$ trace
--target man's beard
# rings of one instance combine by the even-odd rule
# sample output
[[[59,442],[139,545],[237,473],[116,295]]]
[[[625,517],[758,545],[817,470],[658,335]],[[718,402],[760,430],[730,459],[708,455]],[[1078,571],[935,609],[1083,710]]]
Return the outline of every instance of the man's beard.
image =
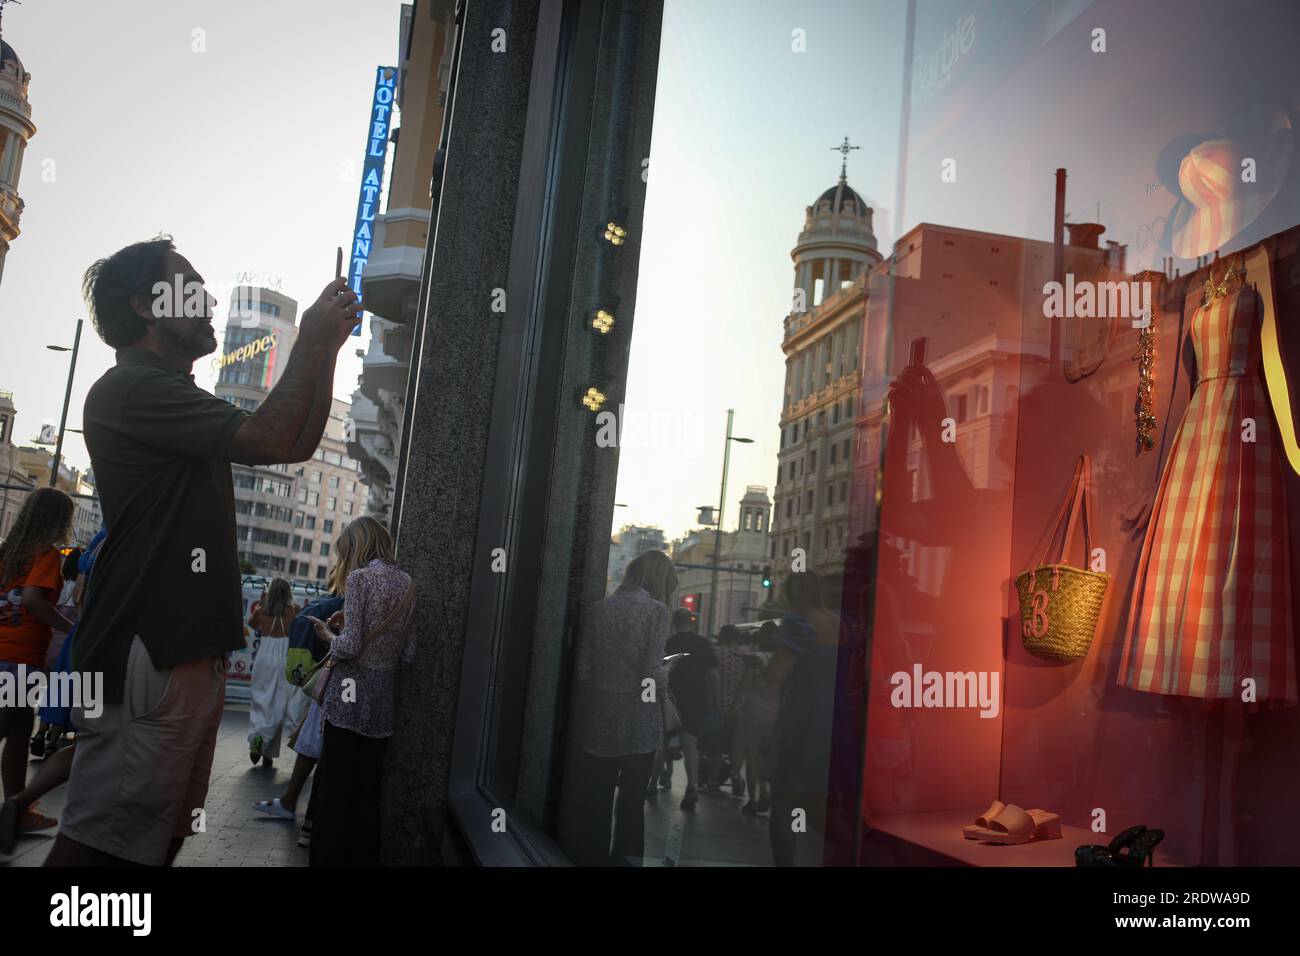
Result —
[[[200,326],[181,329],[168,325],[161,325],[160,332],[169,350],[175,354],[192,361],[210,353],[218,349],[215,332],[208,323]]]

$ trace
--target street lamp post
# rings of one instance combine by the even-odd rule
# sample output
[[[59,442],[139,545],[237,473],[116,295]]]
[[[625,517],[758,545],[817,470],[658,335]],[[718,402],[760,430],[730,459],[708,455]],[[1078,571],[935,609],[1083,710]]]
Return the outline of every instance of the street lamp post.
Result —
[[[79,318],[77,323],[69,371],[67,380],[58,436],[55,453],[53,458],[49,485],[54,488],[57,479],[71,390],[74,378],[81,334],[84,320]],[[66,346],[46,345],[47,349],[54,351],[70,351]]]
[[[734,416],[734,409],[728,409],[727,418],[726,438],[724,444],[724,457],[720,495],[715,527],[715,543],[712,561],[710,596],[705,635],[713,635],[714,608],[718,602],[718,576],[719,570],[721,538],[723,527],[723,516],[729,467],[730,443],[735,442],[748,444],[754,442],[751,438],[733,437],[732,432]]]

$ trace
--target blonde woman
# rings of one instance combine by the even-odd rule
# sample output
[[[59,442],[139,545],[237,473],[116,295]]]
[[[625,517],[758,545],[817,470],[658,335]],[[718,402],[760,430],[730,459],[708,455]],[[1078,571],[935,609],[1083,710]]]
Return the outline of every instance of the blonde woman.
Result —
[[[320,705],[324,720],[323,747],[315,785],[316,795],[310,848],[312,865],[377,865],[379,861],[380,783],[385,748],[393,730],[395,672],[399,665],[414,661],[415,635],[413,624],[414,587],[410,577],[397,566],[393,539],[386,528],[368,515],[351,522],[338,537],[337,574],[345,580],[343,621],[337,613],[328,622],[312,618],[317,635],[331,646],[332,672]]]
[[[669,688],[663,661],[664,648],[670,632],[670,605],[678,583],[671,559],[662,551],[647,551],[629,563],[617,591],[593,607],[577,654],[578,712],[575,723],[580,762],[577,785],[581,794],[576,826],[575,858],[579,865],[640,865],[644,854],[644,798],[663,728],[660,701]],[[647,700],[646,687],[653,686],[655,693]],[[611,846],[611,814],[614,818]]]

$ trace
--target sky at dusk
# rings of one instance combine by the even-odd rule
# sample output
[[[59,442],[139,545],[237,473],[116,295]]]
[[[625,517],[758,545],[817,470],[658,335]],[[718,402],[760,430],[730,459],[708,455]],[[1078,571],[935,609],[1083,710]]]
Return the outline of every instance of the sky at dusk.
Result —
[[[848,183],[876,206],[875,228],[881,252],[888,254],[902,96],[904,2],[736,2],[732,0],[668,0],[665,7],[636,315],[627,392],[628,415],[620,464],[615,523],[659,525],[671,540],[695,525],[697,506],[718,503],[727,408],[735,408],[734,434],[755,440],[753,444],[733,444],[724,527],[735,528],[739,499],[751,483],[774,491],[784,384],[783,320],[790,306],[794,275],[790,252],[803,226],[805,207],[838,179],[842,155],[831,150],[847,136],[859,149],[848,156]],[[801,30],[804,52],[796,52],[796,30]]]
[[[128,21],[122,4],[31,0],[4,12],[4,33],[32,75],[29,95],[38,132],[29,145],[19,189],[27,205],[0,286],[0,327],[7,345],[0,387],[15,392],[17,443],[30,443],[44,422],[58,424],[68,356],[46,350],[46,344],[71,344],[76,318],[86,316],[79,281],[89,263],[133,241],[169,232],[218,297],[218,337],[236,276],[245,270],[278,276],[284,292],[306,307],[332,275],[335,245],[349,243],[375,66],[397,62],[400,3],[387,0],[249,0],[135,1]],[[750,483],[774,488],[784,374],[781,338],[793,280],[791,253],[806,207],[838,177],[841,155],[831,149],[846,137],[860,147],[848,160],[848,182],[876,205],[876,237],[887,254],[897,158],[905,3],[891,2],[732,0],[666,0],[625,431],[617,496],[616,522],[659,525],[671,539],[694,527],[696,506],[717,502],[727,408],[736,408],[735,433],[755,442],[733,446],[726,526],[735,527],[736,502]],[[67,426],[79,428],[85,393],[113,359],[87,323]],[[361,364],[350,343],[340,358],[334,394],[350,398]],[[69,433],[64,447],[69,463],[84,468],[90,463],[79,435]],[[195,380],[211,388],[210,362],[198,361]]]

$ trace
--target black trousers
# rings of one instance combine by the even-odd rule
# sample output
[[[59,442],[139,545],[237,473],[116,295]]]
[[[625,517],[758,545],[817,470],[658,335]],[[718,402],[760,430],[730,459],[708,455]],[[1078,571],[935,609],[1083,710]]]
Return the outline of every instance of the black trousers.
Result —
[[[313,787],[314,811],[309,863],[313,866],[378,866],[380,856],[380,791],[383,760],[389,738],[370,738],[331,724],[328,720],[324,722],[323,748]]]
[[[580,866],[639,865],[644,854],[644,800],[651,775],[654,753],[648,753],[611,757],[602,757],[582,753],[578,785],[581,795],[576,832],[575,861]],[[611,818],[613,822],[613,838],[611,846]]]

